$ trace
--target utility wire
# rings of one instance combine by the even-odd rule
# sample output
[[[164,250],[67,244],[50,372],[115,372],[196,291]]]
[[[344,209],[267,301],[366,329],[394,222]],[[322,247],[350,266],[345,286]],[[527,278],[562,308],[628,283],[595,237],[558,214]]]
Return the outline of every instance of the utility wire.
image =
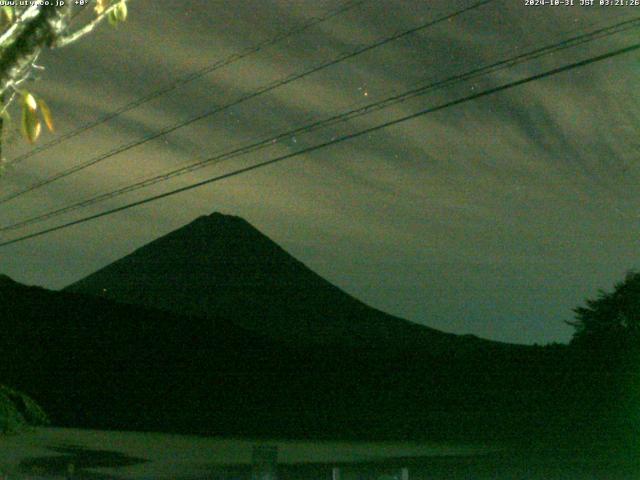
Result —
[[[300,34],[311,28],[332,18],[338,16],[371,0],[360,0],[350,2],[320,17],[314,18],[293,29],[281,33],[261,43],[229,56],[188,75],[184,76],[161,88],[130,102],[98,119],[60,136],[8,161],[10,165],[16,164],[51,148],[106,122],[142,105],[171,92],[187,84],[203,77],[217,70],[241,60],[281,41]]]
[[[455,12],[385,38],[374,43],[358,49],[353,52],[344,54],[334,59],[300,73],[291,75],[268,85],[252,93],[226,104],[173,125],[143,138],[118,147],[96,157],[55,174],[28,187],[0,198],[0,204],[4,203],[78,172],[109,158],[172,132],[189,125],[195,122],[264,94],[346,60],[387,44],[394,41],[445,21],[492,2],[495,0],[483,0]]]
[[[272,165],[286,160],[355,138],[432,113],[481,98],[564,72],[595,63],[640,49],[640,42],[630,46],[556,68],[515,81],[511,82],[429,108],[344,136],[306,148],[302,150],[278,157],[182,187],[88,216],[0,243],[0,247],[9,245],[40,236],[129,209],[206,185]]]
[[[640,26],[640,16],[636,18],[592,31],[540,48],[536,49],[460,74],[386,98],[377,102],[324,119],[262,140],[170,171],[150,177],[126,186],[91,197],[51,211],[46,212],[0,228],[0,232],[14,230],[42,222],[61,215],[143,188],[165,181],[171,178],[198,170],[226,160],[270,147],[281,140],[304,134],[377,111],[437,89],[447,87],[491,73],[515,66],[515,65],[612,35]]]

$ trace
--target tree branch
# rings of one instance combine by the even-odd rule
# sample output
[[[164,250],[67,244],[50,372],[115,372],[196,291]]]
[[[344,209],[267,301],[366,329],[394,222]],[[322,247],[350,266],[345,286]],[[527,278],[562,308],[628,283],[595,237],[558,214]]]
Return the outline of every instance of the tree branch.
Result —
[[[91,32],[114,10],[118,7],[120,0],[116,0],[105,10],[85,26],[79,29],[74,32],[57,38],[52,46],[54,48],[62,48],[80,39]]]
[[[22,31],[23,31],[27,24],[26,22],[34,18],[38,15],[39,9],[38,5],[33,5],[23,12],[20,16],[0,37],[0,45],[2,45],[10,39],[18,35]]]
[[[64,30],[70,10],[69,6],[39,6],[30,7],[21,20],[10,37],[5,34],[1,38],[5,38],[2,51],[0,51],[0,95],[13,85],[22,72],[31,65],[40,51],[44,47],[51,47],[60,33]],[[39,10],[35,14],[33,8]]]

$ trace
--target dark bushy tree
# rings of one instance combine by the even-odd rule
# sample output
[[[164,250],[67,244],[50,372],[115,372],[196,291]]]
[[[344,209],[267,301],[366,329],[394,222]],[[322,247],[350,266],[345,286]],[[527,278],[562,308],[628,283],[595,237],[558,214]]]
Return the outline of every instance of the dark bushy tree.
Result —
[[[600,291],[596,298],[586,300],[585,305],[575,308],[575,321],[568,323],[576,328],[571,344],[572,372],[570,378],[571,392],[570,399],[570,423],[579,436],[587,440],[591,438],[607,443],[618,451],[629,449],[636,452],[640,445],[640,368],[640,272],[632,271],[609,292]]]
[[[600,346],[610,349],[640,349],[640,272],[632,271],[626,275],[624,281],[617,283],[612,292],[601,291],[596,299],[586,299],[586,305],[574,309],[576,320],[568,323],[576,328],[571,344],[577,345]]]
[[[0,385],[0,434],[5,433],[12,433],[28,426],[36,426],[48,424],[48,418],[41,408],[30,398],[22,393]]]

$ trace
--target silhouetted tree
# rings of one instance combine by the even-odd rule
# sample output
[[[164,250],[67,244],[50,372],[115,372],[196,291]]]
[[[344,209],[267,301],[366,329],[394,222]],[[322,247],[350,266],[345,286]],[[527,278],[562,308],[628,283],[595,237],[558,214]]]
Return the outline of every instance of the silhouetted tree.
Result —
[[[576,320],[568,323],[576,328],[572,341],[573,345],[586,345],[594,347],[603,347],[607,349],[630,349],[637,350],[640,346],[640,272],[630,271],[626,276],[624,281],[617,283],[612,292],[600,291],[597,299],[586,299],[586,305],[574,309]]]
[[[30,398],[24,394],[4,386],[0,386],[0,434],[5,433],[11,433],[17,431],[26,426],[31,426],[46,425],[48,422],[48,418],[41,408]]]
[[[640,400],[640,391],[637,387],[640,374],[640,272],[632,271],[609,292],[599,291],[597,298],[585,300],[585,305],[575,308],[575,321],[567,322],[576,329],[571,344],[571,374],[567,377],[568,393],[561,402],[568,406],[565,424],[575,432],[580,441],[604,441],[616,449],[639,445],[640,419],[638,408]]]

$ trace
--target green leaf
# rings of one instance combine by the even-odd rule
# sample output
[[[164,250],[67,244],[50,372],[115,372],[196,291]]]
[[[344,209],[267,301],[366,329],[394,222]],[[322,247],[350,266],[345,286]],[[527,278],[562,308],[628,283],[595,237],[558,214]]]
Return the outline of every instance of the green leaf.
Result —
[[[118,18],[115,9],[110,11],[109,12],[107,18],[110,25],[114,27],[116,27],[118,23]]]
[[[96,4],[94,8],[95,12],[99,15],[103,13],[107,6],[107,0],[96,0]]]
[[[54,126],[51,111],[46,103],[43,99],[38,99],[37,103],[42,113],[43,118],[47,127],[50,132],[54,132]]]
[[[15,7],[11,6],[3,6],[0,10],[0,22],[3,26],[7,26],[13,23],[15,19]]]
[[[28,92],[23,95],[22,116],[22,134],[29,142],[34,143],[40,135],[42,127],[37,114],[37,103],[34,96]]]
[[[121,0],[108,14],[108,20],[111,25],[115,27],[120,23],[126,21],[128,14],[128,8],[125,0]]]
[[[24,92],[23,99],[24,103],[27,107],[35,112],[38,108],[37,101],[34,95],[28,92]]]
[[[128,8],[125,0],[121,0],[115,9],[116,14],[118,19],[118,21],[122,22],[126,21],[128,14]]]

